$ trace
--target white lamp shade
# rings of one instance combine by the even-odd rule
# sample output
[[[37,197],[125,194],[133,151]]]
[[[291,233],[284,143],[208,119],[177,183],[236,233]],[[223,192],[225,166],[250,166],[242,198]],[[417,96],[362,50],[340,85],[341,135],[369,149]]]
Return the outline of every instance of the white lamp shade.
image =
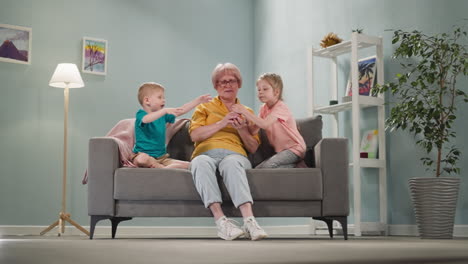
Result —
[[[76,64],[70,63],[59,63],[56,68],[49,83],[50,86],[60,88],[79,88],[84,87],[84,83],[78,70]]]

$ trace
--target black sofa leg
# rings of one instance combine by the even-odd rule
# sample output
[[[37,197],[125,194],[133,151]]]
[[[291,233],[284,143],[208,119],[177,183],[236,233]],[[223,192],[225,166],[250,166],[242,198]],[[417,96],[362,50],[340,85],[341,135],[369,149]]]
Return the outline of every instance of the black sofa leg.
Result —
[[[133,219],[130,217],[113,217],[109,220],[111,220],[112,226],[112,239],[116,238],[115,237],[116,232],[118,224],[123,221],[129,220]]]
[[[93,239],[94,232],[97,222],[102,221],[100,220],[110,219],[111,223],[112,233],[112,237],[114,240],[118,224],[123,221],[133,219],[130,217],[116,217],[101,215],[91,215],[90,224],[90,239]]]
[[[314,217],[314,219],[324,221],[327,225],[330,237],[331,238],[333,238],[333,219],[332,219],[325,217]]]
[[[333,220],[335,220],[339,222],[341,224],[343,232],[344,238],[346,240],[348,240],[347,221],[347,217],[313,217],[313,219],[324,221],[327,225],[330,237],[331,238],[333,238]]]
[[[90,220],[90,239],[93,239],[94,231],[95,231],[95,227],[97,223],[98,222],[105,219],[109,219],[113,218],[111,216],[95,215],[91,215]]]
[[[343,232],[344,238],[346,240],[348,240],[348,236],[347,223],[347,217],[334,217],[335,219],[336,220],[341,224]]]

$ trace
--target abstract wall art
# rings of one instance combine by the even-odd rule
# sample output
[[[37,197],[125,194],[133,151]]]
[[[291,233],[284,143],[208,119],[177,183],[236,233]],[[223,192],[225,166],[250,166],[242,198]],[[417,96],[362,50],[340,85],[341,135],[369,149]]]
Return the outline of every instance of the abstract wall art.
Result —
[[[4,24],[0,24],[0,61],[10,62],[24,64],[31,64],[31,54],[32,32],[32,28],[10,25]]]
[[[83,39],[82,64],[82,72],[87,73],[101,75],[106,75],[107,71],[107,60],[108,54],[107,41],[102,39],[98,39],[85,37]]]

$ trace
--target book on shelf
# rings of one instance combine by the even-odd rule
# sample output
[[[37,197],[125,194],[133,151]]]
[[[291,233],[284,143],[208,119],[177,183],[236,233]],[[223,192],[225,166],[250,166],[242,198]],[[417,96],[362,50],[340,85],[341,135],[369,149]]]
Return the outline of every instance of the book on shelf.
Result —
[[[377,158],[378,142],[378,130],[369,130],[364,132],[362,138],[360,148],[360,157],[363,158]]]
[[[371,95],[371,90],[374,85],[376,81],[376,56],[372,56],[358,60],[358,70],[359,74],[358,78],[359,88],[359,95],[367,96]],[[350,72],[345,92],[345,96],[343,98],[343,102],[351,101],[352,93],[352,87],[351,74]]]

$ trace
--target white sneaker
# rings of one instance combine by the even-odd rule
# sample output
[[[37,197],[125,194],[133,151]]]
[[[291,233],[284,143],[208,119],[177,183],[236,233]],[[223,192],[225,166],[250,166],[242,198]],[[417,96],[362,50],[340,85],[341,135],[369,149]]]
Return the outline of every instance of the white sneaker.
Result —
[[[221,238],[225,240],[233,240],[238,238],[244,235],[245,234],[243,230],[235,224],[237,223],[235,220],[229,219],[224,216],[223,216],[216,221],[217,228],[218,230],[217,235]]]
[[[267,237],[268,236],[266,232],[261,228],[257,222],[254,217],[250,217],[244,220],[244,222],[243,229],[246,235],[246,237],[251,239],[252,240],[259,240]]]

